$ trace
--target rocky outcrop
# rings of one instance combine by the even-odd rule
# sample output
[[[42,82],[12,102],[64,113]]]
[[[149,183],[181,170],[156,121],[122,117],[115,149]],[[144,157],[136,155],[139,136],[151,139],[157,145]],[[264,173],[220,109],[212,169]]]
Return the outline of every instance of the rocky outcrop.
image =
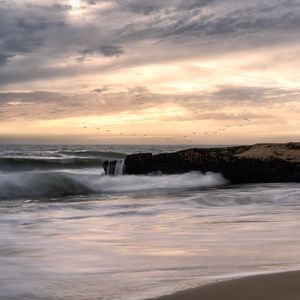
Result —
[[[125,161],[126,169],[125,174],[148,174],[152,173],[167,174],[176,174],[194,171],[208,172],[209,171],[221,173],[233,183],[283,182],[300,182],[300,143],[289,143],[287,144],[258,144],[250,146],[241,146],[221,148],[194,148],[172,153],[164,153],[153,155],[151,153],[133,154],[127,156]]]

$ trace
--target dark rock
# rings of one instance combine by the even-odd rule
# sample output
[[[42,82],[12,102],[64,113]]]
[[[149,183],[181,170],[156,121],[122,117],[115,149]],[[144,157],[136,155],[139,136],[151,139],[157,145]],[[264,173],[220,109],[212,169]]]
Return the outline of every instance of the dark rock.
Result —
[[[126,174],[154,174],[159,172],[162,174],[176,174],[194,171],[208,172],[209,171],[221,173],[233,183],[278,182],[300,182],[300,148],[298,148],[298,143],[290,143],[288,144],[259,144],[251,146],[242,146],[222,148],[211,148],[205,149],[197,148],[189,149],[173,153],[165,153],[154,155],[147,153],[128,155],[125,161],[126,169]],[[287,159],[292,156],[292,159]]]
[[[286,145],[288,149],[300,149],[300,142],[298,143],[294,143],[290,142],[292,143],[287,143]]]
[[[105,160],[103,164],[103,168],[104,170],[106,175],[108,173],[109,161],[107,160],[106,161]]]

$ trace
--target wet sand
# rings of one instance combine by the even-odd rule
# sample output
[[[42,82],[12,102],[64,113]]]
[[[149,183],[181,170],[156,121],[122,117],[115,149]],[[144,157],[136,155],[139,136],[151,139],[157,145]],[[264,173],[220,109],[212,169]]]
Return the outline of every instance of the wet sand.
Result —
[[[224,281],[210,284],[196,288],[178,292],[174,294],[157,298],[157,300],[240,300],[300,300],[300,271],[292,271],[288,272],[271,274],[251,276],[238,279]]]

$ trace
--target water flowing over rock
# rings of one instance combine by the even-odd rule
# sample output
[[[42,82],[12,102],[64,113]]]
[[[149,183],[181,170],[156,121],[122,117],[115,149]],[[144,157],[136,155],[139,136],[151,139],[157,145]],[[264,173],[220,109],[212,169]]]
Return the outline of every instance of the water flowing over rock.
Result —
[[[283,182],[300,182],[300,143],[289,143],[287,144],[258,144],[247,146],[241,146],[218,148],[197,148],[189,149],[172,153],[164,153],[153,155],[150,153],[145,153],[128,155],[125,160],[126,169],[123,174],[178,174],[192,171],[213,172],[221,173],[229,180],[233,183]],[[111,163],[103,169],[110,171],[105,174],[115,174],[114,167],[117,163]]]
[[[124,166],[125,160],[126,159],[120,159],[118,160],[112,160],[110,161],[108,160],[103,163],[103,167],[106,175],[111,175],[115,176],[122,175],[124,171],[125,165]]]

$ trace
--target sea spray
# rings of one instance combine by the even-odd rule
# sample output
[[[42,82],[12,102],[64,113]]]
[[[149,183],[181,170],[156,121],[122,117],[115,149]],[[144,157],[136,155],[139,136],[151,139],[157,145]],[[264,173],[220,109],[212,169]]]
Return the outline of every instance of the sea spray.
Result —
[[[157,189],[167,189],[204,188],[223,185],[226,181],[221,174],[211,173],[203,174],[195,172],[177,175],[149,176],[132,176],[126,175],[114,177],[96,175],[78,174],[69,172],[41,172],[35,171],[33,172],[11,173],[0,174],[0,199],[23,198],[30,197],[34,198],[41,197],[49,198],[85,194],[93,194],[109,192],[130,192]]]
[[[214,186],[203,183],[213,178],[205,174],[183,174],[173,181],[174,176],[156,176],[147,180],[146,176],[99,176],[103,172],[100,152],[105,152],[104,159],[121,159],[112,152],[134,153],[145,152],[157,153],[181,150],[187,146],[87,145],[0,145],[0,156],[4,159],[9,156],[47,160],[54,159],[95,158],[95,166],[89,166],[66,161],[49,170],[47,163],[27,161],[29,172],[16,172],[24,169],[25,162],[21,161],[17,167],[11,165],[9,173],[0,167],[0,197],[9,201],[0,201],[0,270],[0,290],[2,299],[97,299],[110,300],[119,299],[128,300],[147,299],[216,280],[268,271],[272,272],[299,268],[300,194],[299,184],[289,183]],[[186,182],[199,178],[200,185],[187,186]]]

